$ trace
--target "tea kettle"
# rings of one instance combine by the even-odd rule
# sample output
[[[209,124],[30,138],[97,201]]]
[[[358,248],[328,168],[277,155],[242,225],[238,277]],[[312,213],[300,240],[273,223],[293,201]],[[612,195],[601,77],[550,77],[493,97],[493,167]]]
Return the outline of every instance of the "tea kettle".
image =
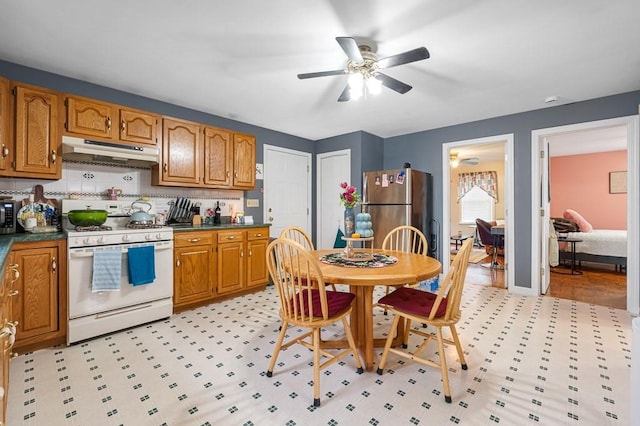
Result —
[[[151,204],[145,201],[141,200],[136,200],[131,204],[131,208],[132,212],[130,216],[130,219],[132,223],[140,224],[144,224],[153,223],[154,219],[149,212],[151,208]],[[133,211],[136,205],[147,205],[146,211],[140,206],[138,211]]]

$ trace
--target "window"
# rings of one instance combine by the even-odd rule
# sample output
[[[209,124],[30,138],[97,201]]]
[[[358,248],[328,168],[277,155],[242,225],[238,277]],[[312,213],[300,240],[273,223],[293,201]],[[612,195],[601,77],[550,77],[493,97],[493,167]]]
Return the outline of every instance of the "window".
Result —
[[[495,200],[482,189],[477,186],[475,186],[465,194],[460,200],[461,212],[461,224],[476,224],[476,218],[480,218],[489,222],[494,220],[495,212]]]

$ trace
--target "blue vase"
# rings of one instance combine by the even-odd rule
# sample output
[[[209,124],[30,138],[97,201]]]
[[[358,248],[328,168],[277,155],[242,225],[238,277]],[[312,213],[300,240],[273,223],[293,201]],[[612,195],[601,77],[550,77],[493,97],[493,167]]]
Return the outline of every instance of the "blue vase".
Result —
[[[353,208],[346,207],[344,213],[344,233],[345,237],[350,238],[355,231],[355,213]]]

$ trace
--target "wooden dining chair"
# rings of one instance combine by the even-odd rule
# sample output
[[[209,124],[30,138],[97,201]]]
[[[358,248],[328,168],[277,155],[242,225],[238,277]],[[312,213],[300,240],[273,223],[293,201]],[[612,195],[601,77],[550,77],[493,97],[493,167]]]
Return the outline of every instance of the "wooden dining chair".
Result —
[[[426,256],[428,252],[428,244],[425,235],[418,229],[409,225],[401,225],[391,230],[385,237],[382,244],[382,249],[418,253]],[[385,294],[389,294],[390,287],[386,286]],[[419,285],[419,283],[413,283],[410,285],[414,287]],[[384,308],[384,314],[387,315],[387,310]]]
[[[302,228],[295,226],[290,226],[283,229],[279,237],[287,238],[296,242],[302,245],[306,250],[311,251],[315,250],[313,243],[309,235]],[[332,290],[337,291],[334,283],[329,284]]]
[[[302,245],[286,238],[278,238],[270,243],[267,249],[267,267],[278,292],[280,303],[279,314],[282,320],[281,328],[267,373],[267,377],[272,377],[279,352],[297,343],[313,351],[314,387],[314,406],[320,406],[320,371],[348,355],[353,354],[358,373],[362,373],[363,369],[347,318],[351,314],[355,297],[352,293],[337,291],[326,291],[324,280],[318,260],[309,253]],[[341,321],[349,346],[336,353],[321,348],[321,329]],[[290,324],[295,327],[309,329],[303,334],[290,337],[288,341],[284,342]],[[321,356],[325,358],[321,364]]]
[[[445,278],[437,294],[413,288],[402,287],[381,298],[378,303],[385,305],[395,316],[391,326],[377,371],[381,376],[390,352],[425,365],[440,368],[443,382],[445,402],[450,403],[452,399],[450,389],[444,344],[452,344],[456,347],[462,370],[468,370],[462,347],[455,326],[461,317],[460,303],[468,264],[468,260],[473,244],[473,238],[466,239],[455,257]],[[405,338],[403,348],[408,346],[409,335],[413,334],[423,337],[423,342],[417,346],[413,352],[391,347],[398,324],[401,319],[405,319],[408,332]],[[438,347],[437,355],[439,362],[420,356],[434,337],[437,341]],[[411,328],[411,320],[432,326],[436,333],[430,333],[417,328]],[[442,327],[449,327],[452,339],[444,339],[442,333]]]

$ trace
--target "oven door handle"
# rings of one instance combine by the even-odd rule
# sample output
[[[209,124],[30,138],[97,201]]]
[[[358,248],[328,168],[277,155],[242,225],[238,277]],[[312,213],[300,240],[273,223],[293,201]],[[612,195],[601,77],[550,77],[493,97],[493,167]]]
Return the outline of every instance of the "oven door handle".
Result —
[[[92,257],[95,250],[91,249],[83,249],[78,251],[69,251],[69,258],[75,258]],[[173,244],[163,244],[155,246],[154,245],[155,251],[159,251],[168,250],[173,248]],[[128,248],[123,246],[122,251],[123,255],[128,252]]]

